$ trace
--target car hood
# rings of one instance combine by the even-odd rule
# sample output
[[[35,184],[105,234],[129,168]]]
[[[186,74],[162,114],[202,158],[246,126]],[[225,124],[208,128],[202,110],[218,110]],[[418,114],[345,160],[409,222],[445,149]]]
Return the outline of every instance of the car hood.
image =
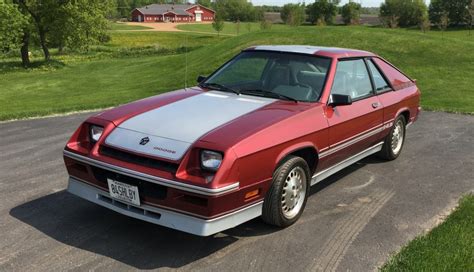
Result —
[[[195,92],[190,95],[182,95],[177,99],[171,99],[154,108],[149,108],[127,118],[121,118],[119,125],[114,112],[102,114],[103,119],[112,119],[118,126],[105,138],[105,144],[111,146],[137,153],[174,160],[180,160],[190,147],[195,142],[206,134],[230,122],[275,102],[274,99],[242,95],[238,95],[215,91]]]

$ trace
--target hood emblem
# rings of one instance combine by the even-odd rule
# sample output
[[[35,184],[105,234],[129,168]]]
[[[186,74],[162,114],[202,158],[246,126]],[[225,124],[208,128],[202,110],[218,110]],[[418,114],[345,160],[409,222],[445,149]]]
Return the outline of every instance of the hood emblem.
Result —
[[[141,139],[139,143],[141,145],[145,145],[151,140],[147,137],[145,137]]]

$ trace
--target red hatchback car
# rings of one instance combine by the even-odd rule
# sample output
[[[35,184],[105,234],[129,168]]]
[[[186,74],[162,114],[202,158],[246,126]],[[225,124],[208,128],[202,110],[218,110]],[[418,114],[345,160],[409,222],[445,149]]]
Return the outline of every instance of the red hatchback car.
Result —
[[[162,94],[121,106],[95,115],[86,120],[71,137],[64,150],[64,160],[70,177],[68,192],[125,215],[190,233],[205,236],[214,234],[260,216],[268,223],[282,227],[290,226],[302,215],[309,193],[310,187],[356,161],[375,153],[388,160],[396,159],[402,150],[407,126],[415,121],[420,111],[420,93],[414,81],[383,59],[372,53],[358,50],[304,46],[256,46],[243,51],[207,77],[198,77],[199,86]]]

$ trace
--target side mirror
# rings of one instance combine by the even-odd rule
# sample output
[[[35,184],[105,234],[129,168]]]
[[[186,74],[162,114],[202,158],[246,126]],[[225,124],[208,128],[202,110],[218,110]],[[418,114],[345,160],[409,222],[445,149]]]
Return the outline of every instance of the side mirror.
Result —
[[[328,104],[334,107],[336,106],[351,105],[352,103],[352,101],[351,96],[347,95],[337,94],[332,94],[329,99],[329,103]]]
[[[200,83],[206,79],[206,76],[200,75],[197,77],[197,83]]]

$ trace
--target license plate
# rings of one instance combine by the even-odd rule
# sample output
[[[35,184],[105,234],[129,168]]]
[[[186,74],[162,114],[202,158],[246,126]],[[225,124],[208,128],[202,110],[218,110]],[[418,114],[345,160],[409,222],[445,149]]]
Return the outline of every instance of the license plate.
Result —
[[[140,204],[140,201],[139,196],[138,187],[127,184],[114,180],[108,178],[107,180],[109,189],[110,196],[115,199],[125,202],[133,204],[137,206],[141,205]]]

